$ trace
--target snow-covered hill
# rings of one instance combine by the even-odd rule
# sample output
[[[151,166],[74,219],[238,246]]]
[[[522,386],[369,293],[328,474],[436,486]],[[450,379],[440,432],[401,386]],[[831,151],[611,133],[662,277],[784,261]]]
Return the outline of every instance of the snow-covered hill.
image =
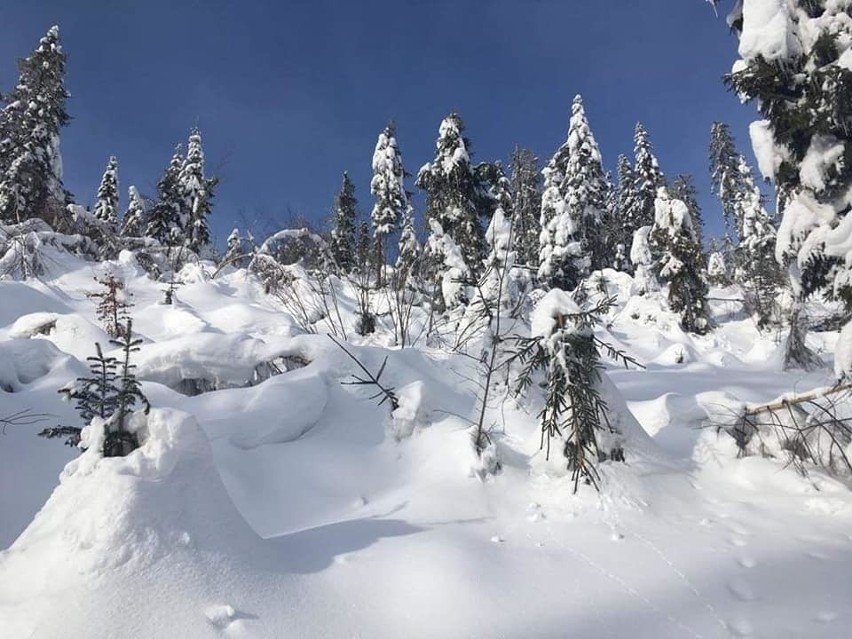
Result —
[[[778,460],[738,456],[733,439],[701,424],[740,401],[765,401],[791,390],[831,383],[830,369],[810,374],[780,372],[780,345],[742,315],[735,290],[712,291],[716,330],[703,338],[684,334],[656,296],[630,297],[630,277],[610,274],[619,301],[599,332],[648,368],[626,370],[612,363],[603,389],[628,441],[626,463],[604,462],[600,494],[585,486],[576,495],[560,455],[543,458],[535,404],[506,399],[490,411],[502,470],[481,480],[467,422],[477,408],[477,361],[435,349],[393,349],[382,335],[347,346],[370,370],[388,359],[383,379],[397,390],[401,408],[394,412],[370,399],[371,388],[347,385],[358,366],[326,336],[303,334],[290,316],[243,270],[227,270],[213,279],[202,266],[185,266],[175,305],[162,304],[162,285],[150,280],[128,252],[117,261],[97,266],[60,253],[42,281],[0,282],[0,417],[27,409],[50,416],[47,424],[7,427],[0,439],[0,557],[0,637],[20,638],[287,637],[846,637],[852,620],[852,493],[841,483],[815,471],[803,479]],[[87,295],[106,268],[124,280],[133,302],[134,329],[145,342],[135,361],[153,410],[147,418],[133,417],[145,444],[126,458],[102,459],[92,447],[84,454],[35,435],[43,425],[80,423],[56,390],[84,372],[95,343],[108,344]],[[834,336],[814,334],[812,345],[829,353]]]

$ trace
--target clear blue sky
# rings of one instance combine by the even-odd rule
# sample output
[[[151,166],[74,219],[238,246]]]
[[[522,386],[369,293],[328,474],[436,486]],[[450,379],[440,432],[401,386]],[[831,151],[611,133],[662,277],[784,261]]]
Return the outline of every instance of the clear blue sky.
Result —
[[[17,58],[28,54],[51,24],[57,24],[69,59],[67,84],[73,96],[68,105],[73,119],[61,138],[67,185],[81,203],[91,203],[108,155],[117,155],[124,207],[128,185],[150,194],[174,147],[196,122],[201,126],[209,169],[221,174],[213,221],[219,241],[245,215],[284,219],[288,208],[316,219],[327,215],[344,169],[353,176],[363,212],[370,209],[370,163],[376,137],[389,118],[395,118],[406,168],[413,174],[432,157],[437,128],[442,118],[454,109],[462,115],[477,160],[505,159],[516,143],[533,149],[545,161],[564,140],[573,95],[580,92],[607,166],[613,170],[618,153],[631,153],[634,122],[644,121],[666,174],[693,173],[699,187],[709,233],[721,229],[719,206],[709,193],[706,158],[710,126],[715,119],[730,122],[741,150],[750,152],[746,126],[754,116],[754,107],[741,105],[720,83],[736,56],[736,40],[703,0],[363,0],[352,2],[321,0],[244,1],[204,0],[148,0],[144,2],[97,0],[3,0],[0,4],[0,91],[14,86]]]

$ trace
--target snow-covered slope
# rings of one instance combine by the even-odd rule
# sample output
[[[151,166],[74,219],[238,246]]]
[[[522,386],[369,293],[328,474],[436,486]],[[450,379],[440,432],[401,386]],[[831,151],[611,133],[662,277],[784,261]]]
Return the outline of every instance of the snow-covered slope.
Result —
[[[735,291],[713,290],[716,331],[700,339],[684,334],[656,296],[630,297],[631,278],[608,273],[611,291],[620,301],[600,330],[603,337],[647,365],[647,371],[611,367],[603,392],[629,441],[626,463],[603,463],[601,494],[585,486],[577,494],[558,454],[545,461],[535,417],[537,396],[523,405],[509,399],[489,412],[503,471],[480,481],[467,422],[477,408],[476,362],[430,349],[392,350],[365,341],[349,347],[373,371],[388,357],[383,379],[397,390],[402,406],[394,413],[370,400],[371,389],[340,384],[359,371],[353,361],[324,335],[302,335],[290,317],[241,270],[210,278],[198,267],[186,267],[176,305],[163,306],[161,286],[146,278],[129,253],[104,266],[70,260],[42,282],[0,283],[0,417],[27,408],[51,415],[49,423],[8,428],[0,440],[0,548],[0,637],[425,637],[846,637],[852,615],[852,494],[839,483],[815,472],[805,480],[771,459],[737,459],[733,440],[700,427],[708,415],[742,401],[768,400],[784,392],[830,382],[830,370],[806,375],[779,372],[779,345],[742,316]],[[43,425],[79,423],[55,390],[84,371],[95,340],[107,345],[85,294],[105,267],[122,277],[133,296],[134,327],[145,341],[137,359],[145,392],[155,408],[139,427],[145,445],[125,459],[104,459],[34,436]],[[832,337],[815,335],[813,346],[830,350]]]

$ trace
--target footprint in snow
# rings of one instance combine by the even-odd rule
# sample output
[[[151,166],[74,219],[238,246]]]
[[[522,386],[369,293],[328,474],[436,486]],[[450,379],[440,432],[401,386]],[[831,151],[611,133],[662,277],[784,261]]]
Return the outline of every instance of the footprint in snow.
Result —
[[[237,612],[231,605],[214,605],[205,609],[204,613],[210,623],[218,628],[223,629],[232,623],[237,618]]]
[[[738,559],[739,565],[745,568],[754,568],[757,564],[756,560],[749,556],[743,556]]]
[[[825,611],[820,611],[815,615],[814,620],[818,622],[825,623],[829,623],[834,621],[838,616],[836,612],[823,610]]]
[[[728,588],[733,595],[738,599],[745,602],[753,601],[755,597],[754,593],[750,585],[743,580],[738,578],[735,578],[728,583]]]
[[[725,622],[730,633],[735,637],[751,637],[754,633],[753,627],[749,621],[743,619]]]
[[[745,538],[735,535],[730,538],[731,544],[737,547],[743,547],[747,546],[748,542]]]

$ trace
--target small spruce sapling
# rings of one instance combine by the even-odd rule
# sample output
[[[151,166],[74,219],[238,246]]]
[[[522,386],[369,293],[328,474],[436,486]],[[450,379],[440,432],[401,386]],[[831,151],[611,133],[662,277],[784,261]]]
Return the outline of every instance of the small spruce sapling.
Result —
[[[134,373],[136,365],[130,363],[132,353],[139,351],[139,347],[142,343],[141,339],[132,337],[132,322],[129,318],[122,330],[119,339],[111,340],[111,343],[121,348],[123,355],[120,374],[117,380],[115,399],[115,411],[107,423],[103,449],[104,457],[114,457],[125,456],[140,446],[135,433],[127,430],[125,422],[129,414],[133,412],[137,404],[141,404],[146,415],[150,410],[150,403],[142,392],[141,385]]]
[[[101,291],[86,293],[87,298],[99,300],[96,310],[97,316],[101,322],[106,333],[113,338],[121,337],[122,323],[128,317],[128,309],[133,305],[127,300],[132,294],[125,291],[124,283],[109,273],[102,277],[93,279],[105,288]]]
[[[569,294],[554,288],[538,304],[533,314],[532,335],[528,338],[515,338],[515,348],[508,361],[521,364],[521,370],[516,380],[517,392],[524,392],[533,385],[533,375],[540,371],[544,373],[546,389],[545,403],[538,415],[542,429],[541,446],[549,457],[552,438],[560,439],[576,493],[581,480],[599,489],[599,474],[595,463],[606,460],[624,461],[624,452],[609,419],[607,406],[600,393],[601,375],[600,348],[627,365],[635,361],[595,336],[593,329],[600,315],[606,312],[615,301],[611,298],[606,298],[587,311],[579,308]],[[604,433],[615,435],[608,444],[609,450],[602,450],[603,441],[598,436]]]

